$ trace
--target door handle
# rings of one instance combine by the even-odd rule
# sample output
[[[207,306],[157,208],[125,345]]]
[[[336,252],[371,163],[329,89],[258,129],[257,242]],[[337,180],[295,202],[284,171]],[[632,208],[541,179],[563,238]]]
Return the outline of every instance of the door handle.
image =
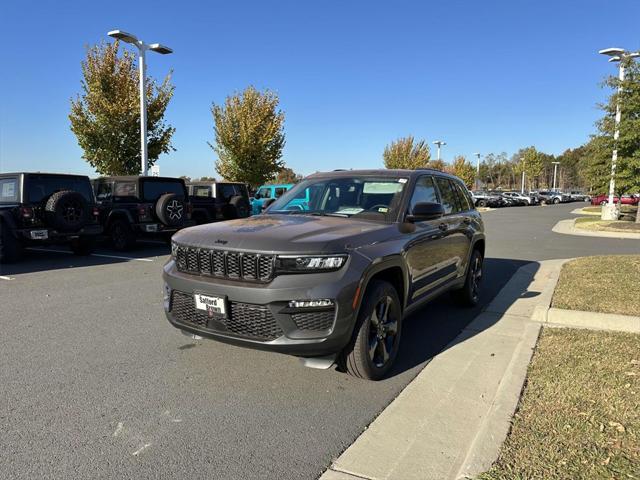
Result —
[[[443,223],[439,224],[438,228],[443,231],[446,231],[448,229],[448,225],[446,223]]]

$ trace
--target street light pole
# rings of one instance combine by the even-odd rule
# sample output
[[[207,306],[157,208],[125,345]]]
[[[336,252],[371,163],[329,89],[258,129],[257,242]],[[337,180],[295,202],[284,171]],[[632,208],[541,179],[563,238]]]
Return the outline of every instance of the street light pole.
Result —
[[[135,35],[119,30],[113,30],[108,32],[109,36],[118,39],[136,46],[138,50],[139,78],[140,102],[140,129],[141,151],[141,172],[143,176],[147,176],[148,172],[148,157],[147,126],[147,110],[145,86],[146,86],[146,51],[149,50],[162,54],[169,54],[174,51],[170,48],[158,43],[148,44],[138,39]]]
[[[521,194],[524,194],[525,186],[525,161],[524,157],[519,158],[522,162],[523,163],[522,168],[521,190]]]
[[[560,162],[555,161],[557,162],[552,162],[552,163],[554,166],[553,185],[553,186],[552,190],[556,191],[556,184],[557,172],[557,168],[560,163]]]
[[[474,154],[477,158],[476,178],[476,190],[480,190],[480,160],[481,154],[478,152],[474,153]]]
[[[611,174],[610,179],[608,203],[602,207],[601,219],[606,220],[618,220],[618,213],[614,204],[615,188],[615,177],[618,153],[617,148],[617,144],[619,137],[619,127],[621,119],[621,112],[620,95],[622,88],[622,83],[625,78],[625,73],[624,60],[628,58],[634,58],[640,56],[640,52],[628,52],[620,48],[607,48],[609,49],[600,50],[599,53],[610,57],[609,62],[619,62],[619,75],[618,96],[616,106],[615,126],[614,135],[614,145],[612,155]]]
[[[441,146],[447,145],[446,144],[446,142],[439,140],[435,141],[434,140],[433,144],[437,145],[437,160],[439,161],[441,157]]]

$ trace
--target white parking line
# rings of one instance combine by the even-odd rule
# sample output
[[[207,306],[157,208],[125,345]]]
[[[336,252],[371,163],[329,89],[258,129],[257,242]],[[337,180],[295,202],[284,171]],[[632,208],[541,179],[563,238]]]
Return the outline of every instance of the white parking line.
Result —
[[[13,277],[5,276],[0,275],[0,279],[2,280],[6,280],[8,281],[13,280]]]
[[[155,261],[153,259],[141,258],[122,256],[113,255],[99,254],[94,253],[89,255],[91,256],[116,259],[136,261],[151,262]],[[56,253],[73,254],[70,251],[53,249],[37,248],[30,247],[26,250],[45,252],[52,252]]]

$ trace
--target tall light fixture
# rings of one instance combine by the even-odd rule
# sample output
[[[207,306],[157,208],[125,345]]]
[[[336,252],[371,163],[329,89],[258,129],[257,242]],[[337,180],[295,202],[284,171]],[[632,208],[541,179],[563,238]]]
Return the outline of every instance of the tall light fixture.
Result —
[[[557,175],[557,168],[560,163],[561,162],[553,161],[555,162],[551,162],[554,166],[553,182],[553,186],[552,190],[556,191],[556,185],[557,185],[556,181]]]
[[[477,158],[476,178],[476,190],[480,190],[480,160],[481,154],[478,152],[474,153],[474,154]]]
[[[441,156],[441,146],[447,145],[446,144],[446,142],[439,140],[437,140],[432,143],[436,145],[437,145],[437,160],[440,160]]]
[[[526,158],[522,157],[520,159],[522,163],[522,168],[521,187],[521,194],[524,194],[525,188],[525,159]]]
[[[140,119],[141,145],[141,171],[143,176],[147,176],[148,172],[147,130],[147,114],[145,89],[146,79],[146,71],[145,54],[147,49],[163,55],[173,53],[172,49],[158,43],[151,44],[147,44],[132,34],[119,30],[113,30],[108,32],[109,36],[136,46],[138,50],[139,58]]]
[[[601,219],[606,220],[617,220],[618,214],[614,203],[615,189],[615,176],[618,152],[617,151],[617,144],[619,137],[619,126],[621,118],[621,112],[620,95],[623,82],[625,78],[625,70],[624,61],[628,58],[634,58],[640,56],[640,52],[629,52],[619,48],[609,48],[598,51],[599,53],[610,57],[609,62],[619,62],[619,79],[620,83],[618,87],[618,99],[616,107],[614,138],[614,145],[612,155],[611,175],[610,179],[608,204],[602,207]]]

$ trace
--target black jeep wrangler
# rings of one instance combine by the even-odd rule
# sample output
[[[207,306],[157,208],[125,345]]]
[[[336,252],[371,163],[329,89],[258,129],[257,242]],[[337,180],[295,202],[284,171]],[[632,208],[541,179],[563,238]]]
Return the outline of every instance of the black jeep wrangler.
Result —
[[[159,237],[169,241],[172,234],[182,228],[193,224],[190,219],[191,209],[185,184],[182,179],[165,177],[123,176],[110,176],[92,180],[99,209],[99,218],[105,232],[111,239],[115,249],[122,251],[131,249],[139,237]]]
[[[246,184],[238,182],[214,182],[199,181],[187,183],[187,187],[191,204],[193,208],[192,218],[198,224],[210,223],[221,220],[228,220],[248,217],[251,213],[251,209],[248,188]]]
[[[0,262],[11,262],[20,259],[23,246],[50,243],[69,243],[74,253],[84,255],[90,253],[95,237],[103,231],[98,222],[98,212],[88,176],[59,174],[19,172],[21,173],[0,173]]]

